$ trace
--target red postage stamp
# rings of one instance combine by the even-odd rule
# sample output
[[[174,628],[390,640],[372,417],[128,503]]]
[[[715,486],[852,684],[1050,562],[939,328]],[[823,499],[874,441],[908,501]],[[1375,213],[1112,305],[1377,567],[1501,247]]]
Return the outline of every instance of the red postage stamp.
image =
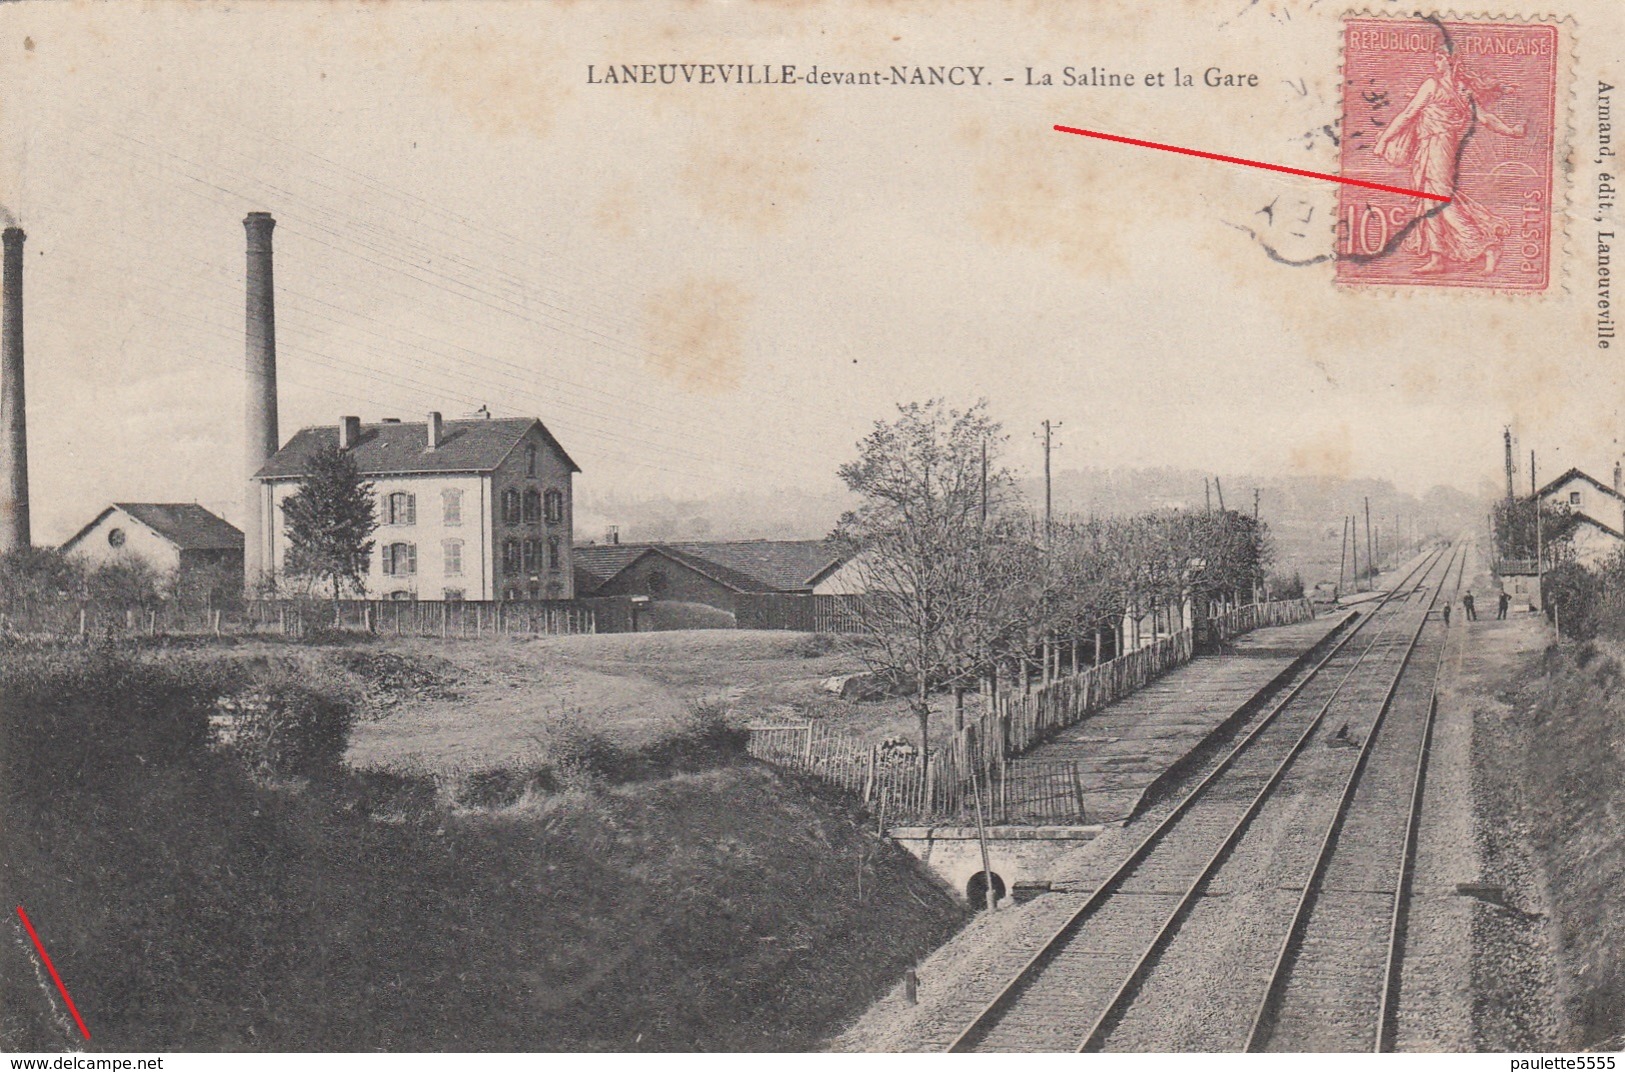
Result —
[[[1559,38],[1557,25],[1506,21],[1444,21],[1428,18],[1350,18],[1345,21],[1341,172],[1344,177],[1448,197],[1447,201],[1341,185],[1336,235],[1337,281],[1348,284],[1417,285],[1543,292],[1550,283],[1554,236],[1553,181]]]

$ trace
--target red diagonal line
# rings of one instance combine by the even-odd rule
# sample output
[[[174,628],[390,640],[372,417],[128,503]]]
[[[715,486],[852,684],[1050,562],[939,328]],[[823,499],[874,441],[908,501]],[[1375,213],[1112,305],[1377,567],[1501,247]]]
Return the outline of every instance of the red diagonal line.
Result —
[[[1182,147],[1059,125],[1052,128],[1057,131],[1142,147],[1167,151],[1200,158],[1253,167],[1287,174],[1318,179],[1448,203],[1452,200],[1449,196],[1340,176],[1218,154]]]
[[[20,904],[16,910],[48,971],[85,1039],[90,1040],[90,1034],[77,1008],[23,908]]]

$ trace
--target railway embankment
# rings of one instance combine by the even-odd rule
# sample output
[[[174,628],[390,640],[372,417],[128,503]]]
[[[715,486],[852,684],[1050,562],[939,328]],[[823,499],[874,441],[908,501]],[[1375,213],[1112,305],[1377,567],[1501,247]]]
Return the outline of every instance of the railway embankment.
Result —
[[[1625,847],[1620,824],[1625,817],[1625,645],[1615,640],[1547,648],[1520,687],[1505,733],[1523,745],[1508,752],[1522,762],[1510,773],[1523,787],[1523,822],[1543,873],[1550,913],[1549,939],[1555,947],[1556,992],[1562,1006],[1552,1011],[1563,1046],[1618,1049],[1625,1031]]]

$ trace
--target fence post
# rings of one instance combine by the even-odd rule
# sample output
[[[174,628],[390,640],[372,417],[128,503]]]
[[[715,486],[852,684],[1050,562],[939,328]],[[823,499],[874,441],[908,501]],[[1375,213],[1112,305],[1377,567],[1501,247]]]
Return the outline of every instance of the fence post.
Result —
[[[863,801],[866,806],[871,802],[875,786],[878,746],[871,744],[869,752],[868,763],[863,795]]]
[[[803,762],[805,767],[810,771],[812,764],[812,757],[814,725],[810,720],[806,725],[806,735],[803,756]]]

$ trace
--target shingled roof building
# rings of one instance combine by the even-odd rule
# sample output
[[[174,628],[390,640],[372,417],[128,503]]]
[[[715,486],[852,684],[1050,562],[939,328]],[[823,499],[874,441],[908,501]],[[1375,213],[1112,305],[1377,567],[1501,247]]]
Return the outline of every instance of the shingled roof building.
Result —
[[[645,596],[656,599],[703,603],[733,613],[738,595],[774,593],[807,594],[842,563],[839,554],[825,541],[787,541],[751,540],[722,542],[614,543],[581,546],[576,549],[576,585],[582,596]]]
[[[446,420],[432,412],[426,422],[362,424],[357,417],[346,417],[336,426],[304,428],[270,458],[256,476],[262,495],[261,572],[282,584],[288,546],[282,505],[298,490],[310,457],[321,448],[336,446],[351,453],[360,472],[376,486],[379,525],[366,585],[371,598],[439,600],[571,599],[575,597],[572,477],[581,470],[539,419]]]
[[[126,557],[142,558],[160,572],[181,575],[209,570],[221,571],[225,587],[240,588],[245,538],[240,530],[197,503],[114,503],[104,509],[61,547],[63,551],[99,565]]]

